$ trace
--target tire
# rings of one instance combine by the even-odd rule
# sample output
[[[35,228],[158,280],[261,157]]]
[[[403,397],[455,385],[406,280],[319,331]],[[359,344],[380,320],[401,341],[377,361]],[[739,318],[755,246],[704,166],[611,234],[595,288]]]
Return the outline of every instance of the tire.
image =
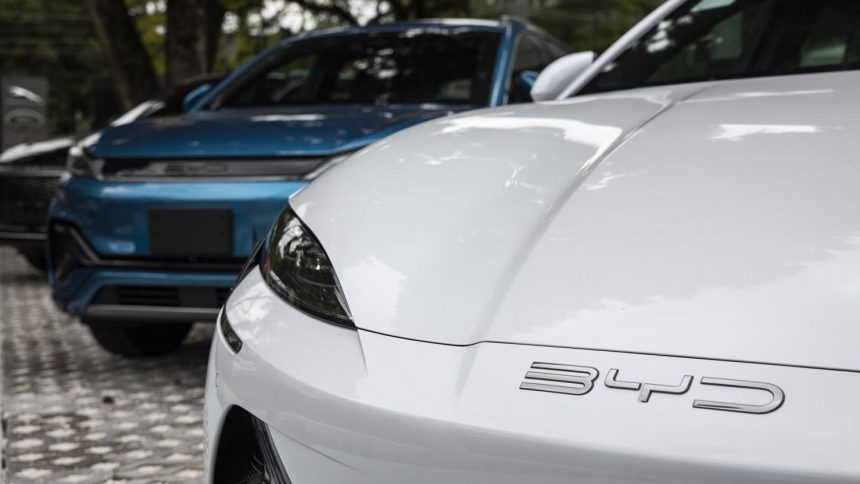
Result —
[[[40,251],[25,251],[20,253],[25,259],[31,267],[43,273],[47,271],[47,260],[45,254]]]
[[[161,355],[169,353],[179,348],[190,331],[192,323],[158,323],[129,326],[84,320],[97,342],[106,350],[112,353],[129,357],[144,357]]]

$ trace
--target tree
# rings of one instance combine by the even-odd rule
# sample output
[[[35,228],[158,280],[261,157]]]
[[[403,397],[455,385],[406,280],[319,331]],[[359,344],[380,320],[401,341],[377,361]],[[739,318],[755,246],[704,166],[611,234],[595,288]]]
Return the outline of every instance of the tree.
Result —
[[[94,28],[102,46],[122,105],[128,110],[137,103],[154,95],[160,90],[159,82],[149,56],[143,45],[141,38],[123,0],[86,0]]]
[[[166,29],[164,45],[166,84],[175,85],[186,79],[211,73],[215,64],[225,11],[223,5],[217,0],[167,0]]]
[[[42,0],[0,0],[0,72],[4,75],[36,76],[48,79],[50,83],[48,95],[48,121],[51,134],[83,134],[102,125],[119,109],[109,69],[89,16],[86,5],[78,0],[53,0],[48,4]]]
[[[228,73],[276,41],[310,28],[416,19],[424,17],[472,17],[497,19],[504,14],[522,15],[569,44],[575,50],[603,50],[618,36],[663,0],[84,0],[0,0],[0,70],[3,74],[40,75],[51,79],[49,104],[52,133],[84,132],[102,125],[123,106],[127,108],[158,93],[162,85],[170,85],[185,79],[215,72]]]

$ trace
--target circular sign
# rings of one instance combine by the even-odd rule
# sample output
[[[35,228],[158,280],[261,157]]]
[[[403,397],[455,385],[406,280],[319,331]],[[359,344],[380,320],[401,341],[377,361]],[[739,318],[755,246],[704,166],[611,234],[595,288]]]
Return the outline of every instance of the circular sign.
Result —
[[[17,109],[7,112],[3,119],[4,125],[9,128],[14,130],[21,131],[35,130],[44,126],[45,120],[44,115],[36,110],[28,109]]]

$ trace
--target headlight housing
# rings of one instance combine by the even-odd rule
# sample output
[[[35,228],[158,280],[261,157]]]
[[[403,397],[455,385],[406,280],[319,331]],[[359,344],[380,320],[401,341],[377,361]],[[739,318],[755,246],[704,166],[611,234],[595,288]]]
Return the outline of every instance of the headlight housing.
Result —
[[[355,327],[345,298],[330,260],[318,240],[288,206],[279,217],[274,226],[262,255],[261,271],[265,279],[274,290],[291,305],[305,313],[327,322],[348,327]]]
[[[69,148],[69,152],[66,167],[69,172],[75,175],[96,178],[100,178],[104,167],[104,161],[97,158],[85,148],[78,145]]]

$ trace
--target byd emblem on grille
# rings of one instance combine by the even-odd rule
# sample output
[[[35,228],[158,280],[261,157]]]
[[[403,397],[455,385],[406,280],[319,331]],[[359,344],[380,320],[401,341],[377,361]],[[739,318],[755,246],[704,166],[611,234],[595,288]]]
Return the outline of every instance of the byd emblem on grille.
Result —
[[[584,395],[592,391],[599,376],[599,371],[591,367],[549,363],[535,362],[525,376],[525,381],[521,383],[520,389],[574,395]],[[778,410],[785,400],[784,391],[776,385],[768,383],[708,377],[702,377],[699,381],[700,385],[767,391],[771,396],[770,402],[762,405],[743,403],[703,400],[694,400],[692,404],[693,408],[757,414],[765,414]],[[654,393],[678,395],[686,394],[694,382],[694,376],[684,375],[678,385],[672,385],[626,381],[620,378],[618,368],[609,370],[603,382],[605,387],[612,389],[638,391],[640,402],[647,403]]]

